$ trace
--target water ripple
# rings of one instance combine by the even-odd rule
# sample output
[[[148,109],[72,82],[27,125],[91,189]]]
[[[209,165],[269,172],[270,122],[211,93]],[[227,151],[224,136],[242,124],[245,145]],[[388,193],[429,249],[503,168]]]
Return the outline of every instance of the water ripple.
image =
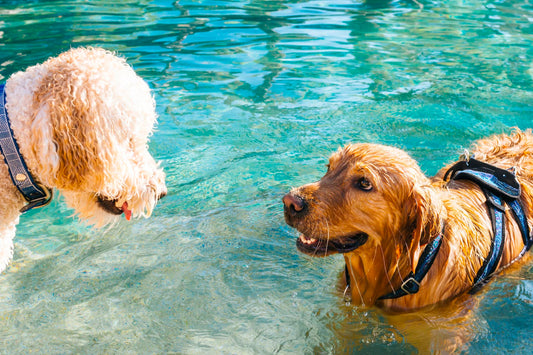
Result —
[[[153,0],[109,2],[110,1],[3,1],[0,10],[0,77],[3,81],[15,72],[76,45],[100,46],[120,53],[150,85],[158,105],[159,123],[149,147],[166,171],[169,194],[160,203],[151,219],[119,224],[99,232],[75,221],[59,197],[46,209],[29,212],[20,219],[13,264],[1,279],[0,318],[6,352],[95,353],[410,353],[420,351],[420,336],[437,340],[432,350],[442,350],[460,332],[468,339],[459,350],[473,353],[526,352],[531,346],[527,332],[532,299],[531,270],[527,269],[497,278],[480,297],[454,301],[453,307],[401,317],[399,323],[375,310],[356,309],[343,304],[338,284],[343,258],[311,259],[296,252],[295,232],[284,224],[280,198],[292,187],[318,179],[324,173],[328,155],[348,142],[372,142],[390,144],[407,149],[429,175],[453,159],[476,138],[508,130],[511,126],[531,127],[533,88],[531,5],[525,1],[346,1],[170,1]]]

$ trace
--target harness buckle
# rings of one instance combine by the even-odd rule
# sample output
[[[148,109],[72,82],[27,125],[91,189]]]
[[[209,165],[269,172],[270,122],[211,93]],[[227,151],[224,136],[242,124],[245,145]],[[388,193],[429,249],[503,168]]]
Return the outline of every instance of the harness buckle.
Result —
[[[470,159],[475,157],[475,155],[470,153],[467,149],[464,149],[462,154],[460,155],[459,160],[460,161],[465,161],[467,164],[467,166]]]
[[[420,284],[414,277],[410,277],[410,278],[403,282],[401,286],[401,289],[407,294],[413,294],[418,292],[420,287]]]

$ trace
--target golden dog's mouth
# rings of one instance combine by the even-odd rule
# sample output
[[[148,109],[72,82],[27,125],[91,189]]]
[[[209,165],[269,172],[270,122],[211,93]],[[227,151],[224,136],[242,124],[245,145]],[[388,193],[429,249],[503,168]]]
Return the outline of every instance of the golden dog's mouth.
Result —
[[[298,250],[304,253],[314,256],[326,256],[333,253],[345,253],[350,252],[365,244],[368,239],[368,235],[365,233],[358,233],[353,235],[332,239],[327,239],[319,238],[317,239],[303,235],[300,235],[296,242]]]

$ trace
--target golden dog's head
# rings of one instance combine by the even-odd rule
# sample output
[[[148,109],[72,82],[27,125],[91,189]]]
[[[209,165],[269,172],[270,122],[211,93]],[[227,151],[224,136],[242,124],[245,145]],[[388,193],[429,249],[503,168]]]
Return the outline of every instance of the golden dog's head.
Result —
[[[334,253],[355,254],[366,255],[360,262],[366,273],[370,269],[379,267],[390,279],[391,275],[399,266],[415,267],[420,251],[420,245],[425,243],[438,225],[438,207],[433,204],[431,196],[434,190],[414,160],[405,152],[392,147],[373,144],[354,144],[340,149],[330,157],[327,172],[319,181],[296,188],[283,197],[285,219],[288,224],[298,230],[301,234],[297,240],[297,246],[300,251],[315,256],[324,256]],[[376,257],[376,252],[379,248],[383,254]]]

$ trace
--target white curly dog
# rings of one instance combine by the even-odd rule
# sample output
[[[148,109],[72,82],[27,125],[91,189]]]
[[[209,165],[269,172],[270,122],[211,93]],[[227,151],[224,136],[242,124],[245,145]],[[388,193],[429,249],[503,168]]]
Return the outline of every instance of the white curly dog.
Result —
[[[148,86],[124,60],[105,50],[96,48],[77,48],[68,51],[24,71],[13,74],[5,84],[5,108],[4,113],[29,174],[15,173],[16,168],[8,167],[8,157],[12,156],[11,147],[3,147],[0,162],[0,272],[6,268],[13,255],[13,240],[21,211],[28,208],[28,199],[16,185],[17,181],[32,181],[48,195],[49,190],[56,189],[63,195],[68,206],[74,209],[77,215],[91,224],[101,226],[114,222],[124,213],[128,220],[133,216],[149,217],[159,198],[166,194],[165,174],[147,150],[148,138],[156,121],[155,104]],[[5,127],[0,134],[0,141],[9,143],[10,139]]]

